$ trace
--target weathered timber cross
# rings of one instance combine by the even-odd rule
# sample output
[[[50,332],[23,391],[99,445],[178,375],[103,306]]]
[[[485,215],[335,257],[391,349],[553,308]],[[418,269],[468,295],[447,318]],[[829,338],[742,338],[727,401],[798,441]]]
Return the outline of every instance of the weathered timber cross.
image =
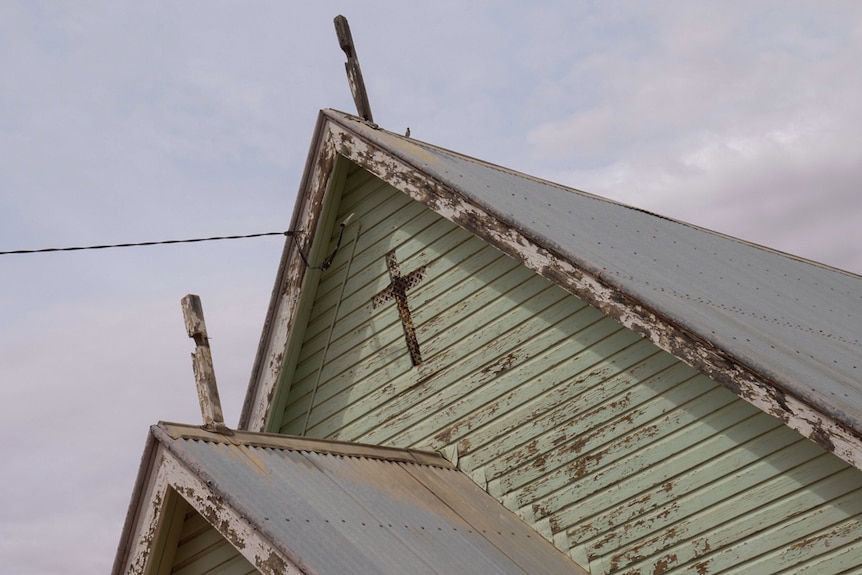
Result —
[[[419,365],[422,361],[418,342],[407,298],[407,291],[418,284],[424,278],[426,266],[421,266],[404,277],[401,273],[394,249],[386,254],[386,261],[391,281],[389,285],[372,298],[372,304],[375,309],[392,299],[395,299],[404,332],[407,345],[413,366]]]
[[[234,434],[225,425],[213,366],[213,362],[200,297],[193,294],[187,294],[181,301],[187,333],[196,342],[196,350],[192,353],[193,367],[201,410],[204,421],[204,429],[228,435]]]
[[[337,15],[334,20],[339,45],[347,57],[345,67],[351,92],[357,109],[357,114],[368,122],[373,122],[370,106],[367,93],[348,21],[343,15]]]

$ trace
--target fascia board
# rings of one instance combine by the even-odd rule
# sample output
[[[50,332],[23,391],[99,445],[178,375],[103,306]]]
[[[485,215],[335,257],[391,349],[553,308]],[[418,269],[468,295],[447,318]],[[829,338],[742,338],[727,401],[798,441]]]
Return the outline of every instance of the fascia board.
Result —
[[[320,112],[291,222],[290,230],[300,230],[302,234],[286,241],[260,340],[238,427],[240,429],[258,432],[265,431],[274,402],[289,339],[294,329],[307,270],[297,248],[298,242],[304,253],[309,253],[319,227],[325,196],[336,160],[329,129],[330,121]]]

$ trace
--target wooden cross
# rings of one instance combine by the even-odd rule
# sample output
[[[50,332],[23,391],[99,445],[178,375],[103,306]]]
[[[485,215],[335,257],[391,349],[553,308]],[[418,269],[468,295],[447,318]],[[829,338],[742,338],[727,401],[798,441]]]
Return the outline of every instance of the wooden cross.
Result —
[[[368,122],[373,123],[373,119],[367,93],[348,21],[343,15],[337,15],[334,20],[339,45],[347,57],[345,67],[351,92],[357,109],[357,114]]]
[[[192,355],[193,367],[201,410],[204,421],[204,429],[230,435],[234,434],[225,425],[214,371],[212,357],[200,297],[193,294],[187,294],[181,301],[187,333],[196,342],[196,348]]]
[[[420,349],[407,299],[407,291],[418,284],[424,278],[426,266],[422,266],[405,276],[401,274],[395,251],[394,249],[385,255],[391,281],[389,285],[372,298],[372,304],[375,309],[393,298],[396,302],[412,363],[415,367],[421,363]]]

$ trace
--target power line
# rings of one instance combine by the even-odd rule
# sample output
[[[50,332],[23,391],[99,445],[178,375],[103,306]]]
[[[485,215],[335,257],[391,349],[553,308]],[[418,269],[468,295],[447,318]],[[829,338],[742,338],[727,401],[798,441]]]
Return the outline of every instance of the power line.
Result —
[[[127,243],[107,245],[82,246],[55,248],[47,248],[27,250],[0,251],[0,255],[23,254],[92,250],[133,247],[150,246],[172,244],[206,242],[210,241],[255,238],[258,237],[282,235],[285,236],[295,236],[298,232],[288,230],[283,232],[268,232],[242,235],[218,236],[203,238],[172,240],[153,241],[134,243]]]

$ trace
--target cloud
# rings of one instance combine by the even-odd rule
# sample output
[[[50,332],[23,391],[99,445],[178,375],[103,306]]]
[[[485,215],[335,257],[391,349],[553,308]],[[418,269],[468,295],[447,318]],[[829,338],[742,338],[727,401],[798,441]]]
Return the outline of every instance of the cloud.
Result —
[[[788,11],[768,3],[759,10],[722,7],[720,11],[705,14],[699,9],[672,10],[653,20],[652,41],[643,45],[635,58],[625,46],[583,57],[572,64],[570,76],[601,77],[595,84],[596,97],[536,126],[528,135],[531,161],[549,178],[651,210],[862,272],[862,256],[847,244],[859,246],[862,235],[854,221],[862,209],[862,204],[853,190],[862,178],[862,145],[853,128],[862,121],[860,77],[854,71],[862,50],[858,20],[840,11],[803,13],[804,6]]]

